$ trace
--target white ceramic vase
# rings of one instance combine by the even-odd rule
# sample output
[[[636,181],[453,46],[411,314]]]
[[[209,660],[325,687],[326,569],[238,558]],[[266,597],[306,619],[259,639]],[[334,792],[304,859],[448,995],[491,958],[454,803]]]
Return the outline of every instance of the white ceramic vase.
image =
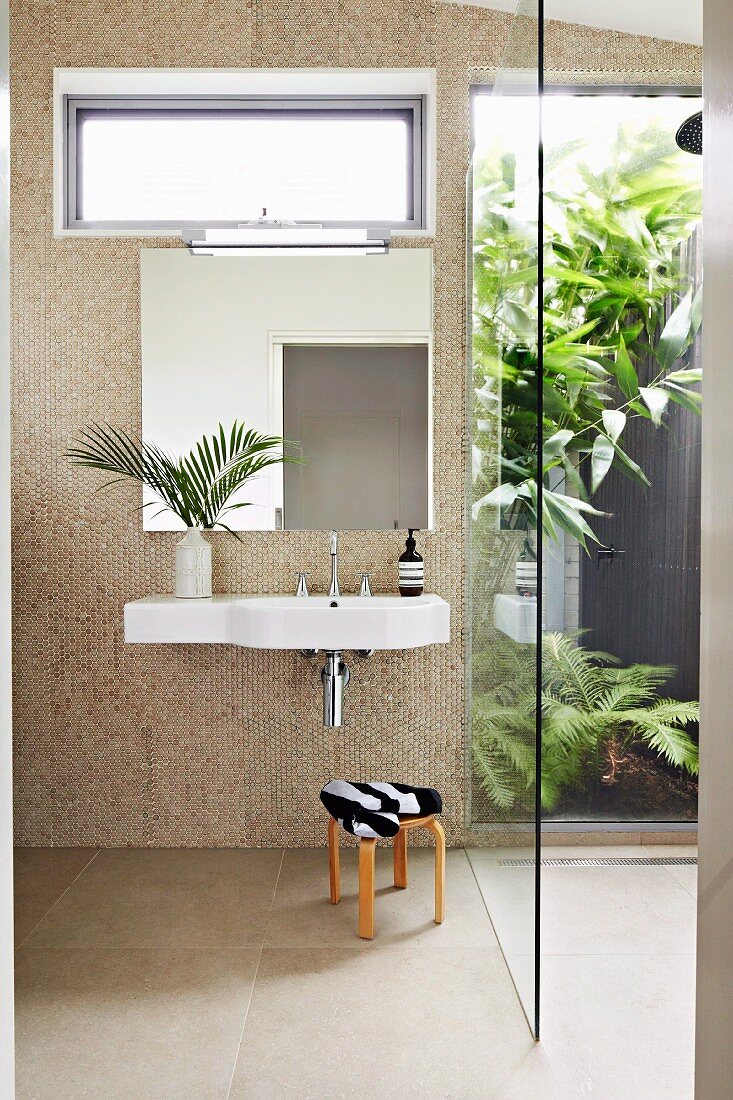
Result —
[[[175,593],[177,598],[205,598],[212,596],[212,558],[211,545],[203,536],[200,529],[191,527],[176,546],[176,586]]]

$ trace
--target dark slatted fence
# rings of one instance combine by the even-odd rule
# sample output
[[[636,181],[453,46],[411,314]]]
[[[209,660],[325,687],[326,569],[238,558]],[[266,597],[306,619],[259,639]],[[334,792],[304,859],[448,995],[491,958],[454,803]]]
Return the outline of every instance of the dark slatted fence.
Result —
[[[671,405],[667,428],[654,429],[648,421],[636,420],[628,425],[624,447],[650,478],[651,488],[647,490],[612,470],[593,502],[613,516],[594,524],[601,540],[625,552],[611,557],[599,556],[594,545],[589,558],[581,554],[580,624],[589,630],[583,644],[615,654],[625,663],[673,664],[678,670],[664,693],[683,699],[698,699],[700,580],[700,464],[701,418],[677,405]],[[694,239],[681,258],[694,284],[700,283],[700,240]],[[701,365],[701,340],[699,336],[687,357],[690,365]],[[653,361],[644,364],[641,373],[646,381],[659,369]]]

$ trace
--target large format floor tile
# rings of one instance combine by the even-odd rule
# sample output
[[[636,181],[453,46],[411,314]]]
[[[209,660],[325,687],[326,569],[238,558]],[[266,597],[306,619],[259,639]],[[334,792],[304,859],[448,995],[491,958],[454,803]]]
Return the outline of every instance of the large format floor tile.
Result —
[[[27,947],[138,947],[186,947],[193,948],[261,946],[268,920],[283,854],[276,850],[144,850],[110,849],[101,851],[91,865],[28,938]]]
[[[561,1083],[563,1096],[582,1095],[598,1100],[693,1100],[695,961],[692,955],[595,956],[547,956],[542,959],[543,981],[542,1045]]]
[[[698,869],[696,865],[673,865],[665,868],[668,874],[694,898],[697,898],[698,876]]]
[[[16,967],[17,1100],[169,1100],[222,1100],[226,1098],[259,957],[259,950],[69,950],[20,948]]]
[[[465,853],[461,849],[447,852],[445,922],[439,926],[434,923],[434,850],[420,847],[408,849],[408,889],[395,889],[393,885],[393,857],[391,848],[378,848],[377,855],[375,914],[375,937],[373,941],[360,941],[357,937],[358,901],[358,876],[355,848],[343,849],[341,853],[341,901],[334,907],[329,899],[328,856],[326,850],[286,851],[265,942],[268,946],[291,947],[360,947],[369,950],[395,943],[421,951],[473,944],[482,947],[497,945],[491,924]]]
[[[388,1098],[414,1094],[432,1100],[686,1100],[692,1096],[695,866],[543,867],[542,1043],[534,1045],[486,910],[491,913],[514,980],[530,1001],[535,868],[501,867],[499,858],[522,858],[520,849],[448,853],[446,923],[433,923],[433,851],[411,848],[409,888],[393,890],[391,849],[377,854],[376,937],[369,943],[356,936],[357,873],[354,849],[342,850],[342,902],[329,905],[326,850],[104,850],[97,854],[59,849],[18,853],[18,932],[26,937],[18,952],[18,1099],[188,1100],[348,1098],[365,1091]],[[671,855],[677,850],[627,847],[598,855]],[[576,854],[566,846],[550,858]]]
[[[606,955],[695,954],[696,907],[694,899],[675,882],[664,867],[607,866],[594,868],[543,868],[541,901],[542,923],[542,952],[549,954],[601,954]]]
[[[695,900],[667,871],[680,869],[640,865],[635,866],[571,867],[541,867],[541,921],[542,951],[552,954],[683,954],[695,951]],[[472,855],[472,865],[503,949],[509,956],[527,954],[532,941],[534,922],[534,877],[532,868],[503,867],[496,859]]]
[[[535,895],[536,887],[534,866],[520,867],[503,867],[499,859],[530,858],[525,852],[518,857],[508,856],[495,857],[486,855],[482,851],[469,853],[473,872],[493,924],[499,942],[505,953],[518,954],[528,954],[534,950],[535,922]]]
[[[353,948],[264,949],[232,1086],[232,1100],[278,1100],[282,1098],[333,1100],[363,1095],[388,1098],[419,1097],[434,1100],[552,1100],[560,1097],[544,1052],[532,1041],[500,953],[496,948],[467,947],[419,954],[408,948],[396,948],[385,955]]]
[[[17,848],[14,853],[14,925],[16,946],[20,944],[65,892],[95,856],[97,849],[75,848]]]

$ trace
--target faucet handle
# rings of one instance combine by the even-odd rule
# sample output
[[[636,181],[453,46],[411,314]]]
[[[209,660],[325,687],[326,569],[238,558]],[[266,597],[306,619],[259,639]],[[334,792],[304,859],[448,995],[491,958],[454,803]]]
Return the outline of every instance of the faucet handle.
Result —
[[[307,578],[311,576],[311,572],[299,571],[295,574],[298,578],[297,586],[295,595],[298,597],[305,597],[309,596],[309,592],[307,582]]]
[[[370,578],[374,575],[370,572],[361,572],[359,575],[361,579],[359,595],[363,597],[368,597],[373,596],[373,593],[370,582]]]
[[[330,552],[333,556],[338,552],[338,532],[334,530],[330,532]]]

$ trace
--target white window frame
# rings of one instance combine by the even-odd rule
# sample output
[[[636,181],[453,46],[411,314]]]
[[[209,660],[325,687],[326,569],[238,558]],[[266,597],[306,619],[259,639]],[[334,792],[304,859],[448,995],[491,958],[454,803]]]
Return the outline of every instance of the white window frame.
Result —
[[[399,235],[426,237],[434,233],[435,195],[435,70],[194,70],[56,69],[54,73],[54,235],[59,236],[131,237],[176,236],[190,223],[168,222],[84,222],[77,218],[75,123],[77,109],[116,104],[153,110],[184,107],[246,110],[319,109],[378,110],[388,107],[409,112],[413,137],[412,220],[385,224]],[[357,222],[322,222],[327,225],[371,227],[377,224],[366,220]],[[237,223],[197,221],[196,225],[223,227]]]

